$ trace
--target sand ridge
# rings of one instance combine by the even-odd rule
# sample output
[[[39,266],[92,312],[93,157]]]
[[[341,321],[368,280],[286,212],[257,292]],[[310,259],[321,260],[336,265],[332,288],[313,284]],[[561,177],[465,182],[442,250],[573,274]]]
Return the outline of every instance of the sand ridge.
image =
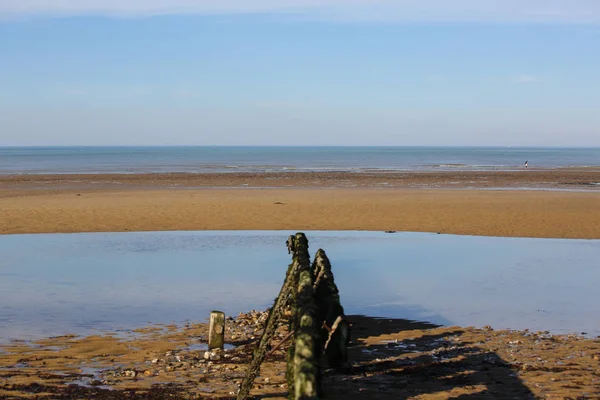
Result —
[[[74,192],[70,190],[31,195],[24,193],[0,198],[0,233],[107,232],[191,230],[387,230],[494,236],[600,239],[600,192],[583,192],[454,190],[450,189],[315,188],[171,189],[166,188],[152,189],[126,188],[118,191],[106,189]]]

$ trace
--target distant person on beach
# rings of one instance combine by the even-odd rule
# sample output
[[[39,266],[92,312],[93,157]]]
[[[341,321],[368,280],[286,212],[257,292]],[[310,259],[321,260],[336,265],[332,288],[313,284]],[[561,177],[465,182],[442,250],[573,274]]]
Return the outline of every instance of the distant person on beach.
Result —
[[[528,168],[528,161],[525,161],[525,165],[524,163],[525,168]]]

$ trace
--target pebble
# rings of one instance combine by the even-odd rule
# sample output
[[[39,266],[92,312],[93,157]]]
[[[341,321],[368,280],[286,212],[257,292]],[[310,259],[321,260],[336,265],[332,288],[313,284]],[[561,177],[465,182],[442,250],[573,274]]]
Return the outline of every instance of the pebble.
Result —
[[[136,371],[132,370],[125,370],[124,372],[124,376],[128,377],[135,378],[137,374]]]
[[[220,351],[212,350],[214,351],[206,351],[203,356],[204,359],[206,360],[217,361],[221,359]]]

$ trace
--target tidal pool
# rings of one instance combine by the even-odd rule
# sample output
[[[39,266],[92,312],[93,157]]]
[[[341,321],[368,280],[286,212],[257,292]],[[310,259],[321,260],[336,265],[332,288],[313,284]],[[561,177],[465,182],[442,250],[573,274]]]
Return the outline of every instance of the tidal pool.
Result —
[[[284,244],[289,231],[204,231],[200,232],[167,232],[12,235],[0,236],[0,340],[22,339],[27,340],[69,333],[84,335],[103,331],[127,330],[150,324],[207,320],[210,310],[221,309],[229,315],[270,306],[281,286],[290,257]],[[557,333],[584,332],[591,336],[600,335],[600,290],[600,240],[571,240],[479,237],[414,233],[352,232],[309,232],[311,256],[319,248],[325,249],[330,259],[346,313],[424,321],[445,325],[490,325],[495,328],[546,330]]]

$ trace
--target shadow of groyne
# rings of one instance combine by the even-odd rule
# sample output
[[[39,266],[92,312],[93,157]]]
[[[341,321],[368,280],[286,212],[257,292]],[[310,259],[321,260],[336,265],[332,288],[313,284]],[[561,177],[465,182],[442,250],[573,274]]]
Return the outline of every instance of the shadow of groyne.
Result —
[[[352,343],[349,356],[351,364],[341,371],[327,370],[323,379],[324,394],[327,399],[366,398],[388,399],[425,398],[430,394],[436,398],[463,399],[533,399],[535,394],[519,379],[512,366],[494,352],[486,351],[470,342],[464,329],[453,327],[440,327],[430,323],[400,319],[376,318],[361,316],[347,316],[352,325]]]

